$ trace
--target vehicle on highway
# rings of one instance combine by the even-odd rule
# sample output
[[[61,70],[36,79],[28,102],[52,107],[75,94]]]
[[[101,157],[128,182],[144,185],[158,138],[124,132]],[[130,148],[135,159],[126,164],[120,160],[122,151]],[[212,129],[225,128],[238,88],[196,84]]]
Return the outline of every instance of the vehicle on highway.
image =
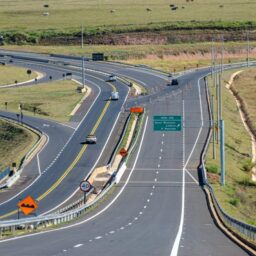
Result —
[[[116,75],[112,74],[111,74],[108,79],[109,82],[113,82],[117,80],[117,79]]]
[[[179,84],[178,80],[176,79],[172,79],[171,82],[167,83],[167,86],[175,86]]]
[[[97,139],[96,135],[92,134],[91,134],[87,136],[86,139],[86,143],[89,144],[96,144],[97,140]]]
[[[119,92],[115,91],[116,92],[112,92],[111,95],[111,100],[118,100],[119,98]]]

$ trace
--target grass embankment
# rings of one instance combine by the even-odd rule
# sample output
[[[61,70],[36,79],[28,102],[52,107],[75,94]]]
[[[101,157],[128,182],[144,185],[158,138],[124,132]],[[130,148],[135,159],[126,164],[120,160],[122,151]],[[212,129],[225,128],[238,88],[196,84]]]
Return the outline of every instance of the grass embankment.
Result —
[[[172,10],[169,0],[158,0],[136,1],[132,0],[122,1],[116,0],[90,1],[76,0],[78,1],[66,0],[60,1],[51,0],[47,1],[48,8],[42,1],[23,0],[25,1],[13,0],[11,3],[3,1],[0,4],[0,30],[4,32],[7,31],[14,37],[18,37],[22,40],[24,39],[30,42],[36,42],[37,38],[55,35],[79,34],[81,25],[84,24],[85,34],[98,34],[103,32],[150,31],[165,29],[194,28],[234,28],[255,27],[256,23],[254,10],[256,9],[256,2],[252,1],[241,3],[241,0],[222,0],[221,3],[217,0],[175,1],[170,2],[179,8]],[[42,15],[47,12],[50,15]],[[2,34],[7,37],[7,33]]]
[[[12,84],[16,84],[15,83],[16,80],[18,83],[30,80],[31,79],[33,79],[37,77],[37,73],[33,72],[29,75],[27,73],[27,69],[17,67],[2,65],[0,65],[0,87],[4,85]]]
[[[107,57],[111,60],[121,61],[133,64],[143,64],[169,72],[171,72],[210,65],[211,61],[211,43],[195,43],[193,44],[185,43],[183,44],[155,45],[88,45],[83,48],[76,46],[30,46],[26,45],[22,46],[5,46],[1,49],[11,50],[30,51],[40,53],[55,53],[82,56],[80,55],[90,56],[94,52],[104,52]],[[224,63],[241,61],[245,61],[247,56],[246,52],[247,44],[243,42],[229,42],[224,45],[225,50],[224,55]],[[251,50],[250,55],[250,59],[256,59],[256,42],[250,42]],[[221,57],[221,43],[214,43],[218,50],[218,61]]]
[[[13,88],[7,89],[1,89],[0,98],[0,109],[5,109],[5,102],[7,102],[7,110],[10,111],[19,113],[18,107],[21,102],[22,105],[24,115],[34,115],[34,109],[35,111],[35,115],[38,117],[53,119],[59,121],[67,121],[71,118],[69,115],[76,105],[81,99],[83,96],[83,94],[77,92],[77,84],[72,81],[67,80],[65,81],[59,81],[50,83],[31,86]]]
[[[212,160],[212,143],[210,144],[207,156],[207,162],[206,166],[208,170],[208,174],[209,180],[213,187],[217,197],[225,211],[234,217],[251,224],[256,225],[255,217],[256,215],[256,204],[255,200],[256,188],[256,183],[251,181],[251,173],[250,171],[252,155],[251,141],[250,136],[246,130],[241,120],[239,112],[233,95],[223,86],[223,118],[225,121],[225,138],[226,170],[226,186],[220,186],[220,167],[219,144],[216,145],[217,152],[216,156],[216,160]],[[243,76],[247,74],[250,78],[246,80],[239,79],[239,84],[238,88],[242,88],[245,98],[256,98],[256,90],[251,88],[248,84],[253,84],[256,71],[253,69],[243,74]],[[224,72],[222,80],[228,81],[231,75],[234,71],[227,71],[229,72]],[[209,79],[210,91],[215,97],[215,88],[213,88],[211,79]],[[250,101],[255,109],[255,101]],[[215,118],[216,116],[216,103],[215,101]],[[255,115],[255,112],[251,113],[251,108],[250,110],[251,114]]]
[[[252,130],[253,128],[256,135],[256,92],[256,70],[254,67],[243,72],[235,77],[234,82],[232,86],[234,90],[235,93],[236,91],[243,101],[244,109],[247,114],[248,114],[247,119],[248,117],[250,124],[251,122]]]
[[[0,171],[7,167],[11,166],[12,162],[16,162],[18,167],[22,159],[27,153],[29,148],[31,148],[38,139],[38,136],[34,133],[20,126],[1,120],[0,121],[0,142],[1,140],[0,147]]]

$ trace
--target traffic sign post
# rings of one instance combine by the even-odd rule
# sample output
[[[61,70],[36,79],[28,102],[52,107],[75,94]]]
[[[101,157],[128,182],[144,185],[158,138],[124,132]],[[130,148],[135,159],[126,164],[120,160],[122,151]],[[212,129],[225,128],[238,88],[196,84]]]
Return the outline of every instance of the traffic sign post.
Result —
[[[81,181],[80,184],[80,189],[83,193],[84,191],[84,205],[86,202],[86,193],[90,191],[91,187],[91,184],[87,181]]]
[[[154,131],[181,131],[182,129],[182,117],[180,116],[173,115],[171,116],[154,116],[153,119],[154,127]]]

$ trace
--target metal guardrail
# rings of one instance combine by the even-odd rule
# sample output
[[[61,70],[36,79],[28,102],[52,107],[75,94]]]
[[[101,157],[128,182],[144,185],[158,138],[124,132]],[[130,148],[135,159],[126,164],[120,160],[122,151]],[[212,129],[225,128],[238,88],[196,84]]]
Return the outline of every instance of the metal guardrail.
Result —
[[[9,175],[11,171],[10,167],[5,168],[3,171],[0,172],[0,181]]]
[[[225,225],[234,232],[237,233],[243,237],[244,237],[249,241],[256,241],[256,226],[250,225],[234,218],[225,212],[220,205],[216,197],[213,189],[209,183],[207,178],[207,174],[205,166],[205,159],[212,135],[212,126],[213,122],[211,108],[210,109],[209,89],[207,84],[206,83],[207,99],[209,112],[210,114],[211,126],[209,127],[208,136],[206,143],[205,143],[203,151],[201,155],[201,164],[199,168],[201,175],[202,181],[202,185],[207,187],[209,191],[215,208],[220,218]]]

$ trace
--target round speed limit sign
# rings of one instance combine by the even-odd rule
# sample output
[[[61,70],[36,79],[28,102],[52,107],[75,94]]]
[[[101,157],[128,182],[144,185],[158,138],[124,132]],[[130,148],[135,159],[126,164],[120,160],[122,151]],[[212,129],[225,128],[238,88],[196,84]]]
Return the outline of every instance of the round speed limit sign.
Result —
[[[91,184],[87,181],[81,181],[80,184],[80,190],[84,192],[89,192],[91,188]]]

